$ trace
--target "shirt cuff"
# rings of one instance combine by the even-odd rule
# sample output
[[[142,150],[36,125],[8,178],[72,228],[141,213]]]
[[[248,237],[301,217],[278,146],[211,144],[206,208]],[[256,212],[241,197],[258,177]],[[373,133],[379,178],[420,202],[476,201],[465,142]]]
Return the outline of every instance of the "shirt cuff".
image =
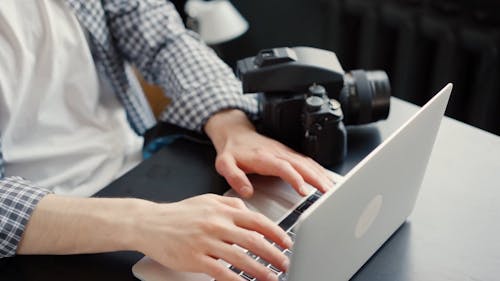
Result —
[[[258,112],[258,102],[254,95],[245,95],[241,94],[241,86],[239,81],[225,81],[213,81],[204,87],[202,92],[198,92],[186,93],[173,100],[172,102],[160,116],[161,120],[167,122],[192,130],[202,131],[204,125],[212,115],[222,110],[229,109],[239,109],[246,113],[250,119],[255,119]]]
[[[29,219],[39,201],[46,195],[53,192],[49,190],[36,186],[20,177],[8,177],[0,179],[0,258],[5,257],[14,256]]]

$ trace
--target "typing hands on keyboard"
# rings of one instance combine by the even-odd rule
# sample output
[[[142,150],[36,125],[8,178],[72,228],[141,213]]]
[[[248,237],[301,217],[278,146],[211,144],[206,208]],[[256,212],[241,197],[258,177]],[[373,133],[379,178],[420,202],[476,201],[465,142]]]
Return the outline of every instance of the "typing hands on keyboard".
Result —
[[[293,227],[302,213],[307,209],[321,196],[321,192],[316,192],[311,195],[301,204],[291,212],[280,222],[279,226],[284,230],[285,230],[293,242],[295,242],[295,233]],[[279,281],[287,280],[287,272],[282,271],[273,265],[249,251],[246,251],[246,254],[258,262],[262,264],[268,268],[279,277]],[[231,270],[240,276],[245,280],[252,281],[258,281],[258,279],[243,271],[231,265],[230,268]],[[293,253],[290,249],[284,249],[272,241],[266,240],[270,243],[277,248],[290,259]]]

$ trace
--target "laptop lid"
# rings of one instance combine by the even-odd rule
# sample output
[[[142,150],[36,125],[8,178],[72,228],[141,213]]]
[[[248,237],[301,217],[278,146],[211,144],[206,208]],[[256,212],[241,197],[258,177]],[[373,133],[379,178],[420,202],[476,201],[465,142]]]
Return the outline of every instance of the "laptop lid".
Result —
[[[346,175],[339,187],[325,194],[301,216],[296,231],[297,235],[288,280],[291,281],[348,280],[403,223],[413,209],[438,130],[453,86],[449,83],[409,120]]]

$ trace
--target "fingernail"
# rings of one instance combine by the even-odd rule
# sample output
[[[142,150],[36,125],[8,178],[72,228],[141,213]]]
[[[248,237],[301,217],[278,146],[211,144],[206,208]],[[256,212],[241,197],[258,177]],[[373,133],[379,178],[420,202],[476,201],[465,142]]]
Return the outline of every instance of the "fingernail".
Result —
[[[333,181],[331,180],[329,180],[328,183],[329,189],[331,189],[335,188],[335,185]]]
[[[303,195],[307,195],[308,193],[308,187],[307,189],[306,185],[302,185],[301,187],[300,185],[300,191]]]
[[[282,270],[283,268],[286,272],[288,270],[289,266],[289,260],[287,259],[283,261],[282,266]]]
[[[252,188],[248,186],[242,186],[240,190],[242,195],[244,196],[248,196],[251,195],[252,191]]]
[[[285,246],[286,244],[288,248],[292,247],[293,246],[293,242],[289,236],[287,234],[284,240]]]
[[[324,181],[323,187],[324,187],[326,191],[327,191],[331,190],[334,186],[333,182],[329,180],[325,180],[327,181]]]
[[[266,280],[270,281],[274,281],[278,280],[278,279],[277,275],[271,272],[269,272],[266,278]]]

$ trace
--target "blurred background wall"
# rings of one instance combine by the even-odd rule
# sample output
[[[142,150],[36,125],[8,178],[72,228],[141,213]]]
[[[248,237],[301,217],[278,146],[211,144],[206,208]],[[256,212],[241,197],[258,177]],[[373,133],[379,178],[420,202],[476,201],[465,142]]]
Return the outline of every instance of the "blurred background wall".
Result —
[[[344,69],[382,69],[388,72],[394,95],[420,106],[448,81],[454,82],[455,87],[447,112],[448,116],[500,135],[500,1],[494,0],[310,0],[230,0],[250,24],[249,30],[241,37],[215,46],[225,61],[233,67],[238,59],[256,54],[260,49],[283,46],[309,46],[327,49],[336,52]],[[185,0],[172,2],[182,11]]]

